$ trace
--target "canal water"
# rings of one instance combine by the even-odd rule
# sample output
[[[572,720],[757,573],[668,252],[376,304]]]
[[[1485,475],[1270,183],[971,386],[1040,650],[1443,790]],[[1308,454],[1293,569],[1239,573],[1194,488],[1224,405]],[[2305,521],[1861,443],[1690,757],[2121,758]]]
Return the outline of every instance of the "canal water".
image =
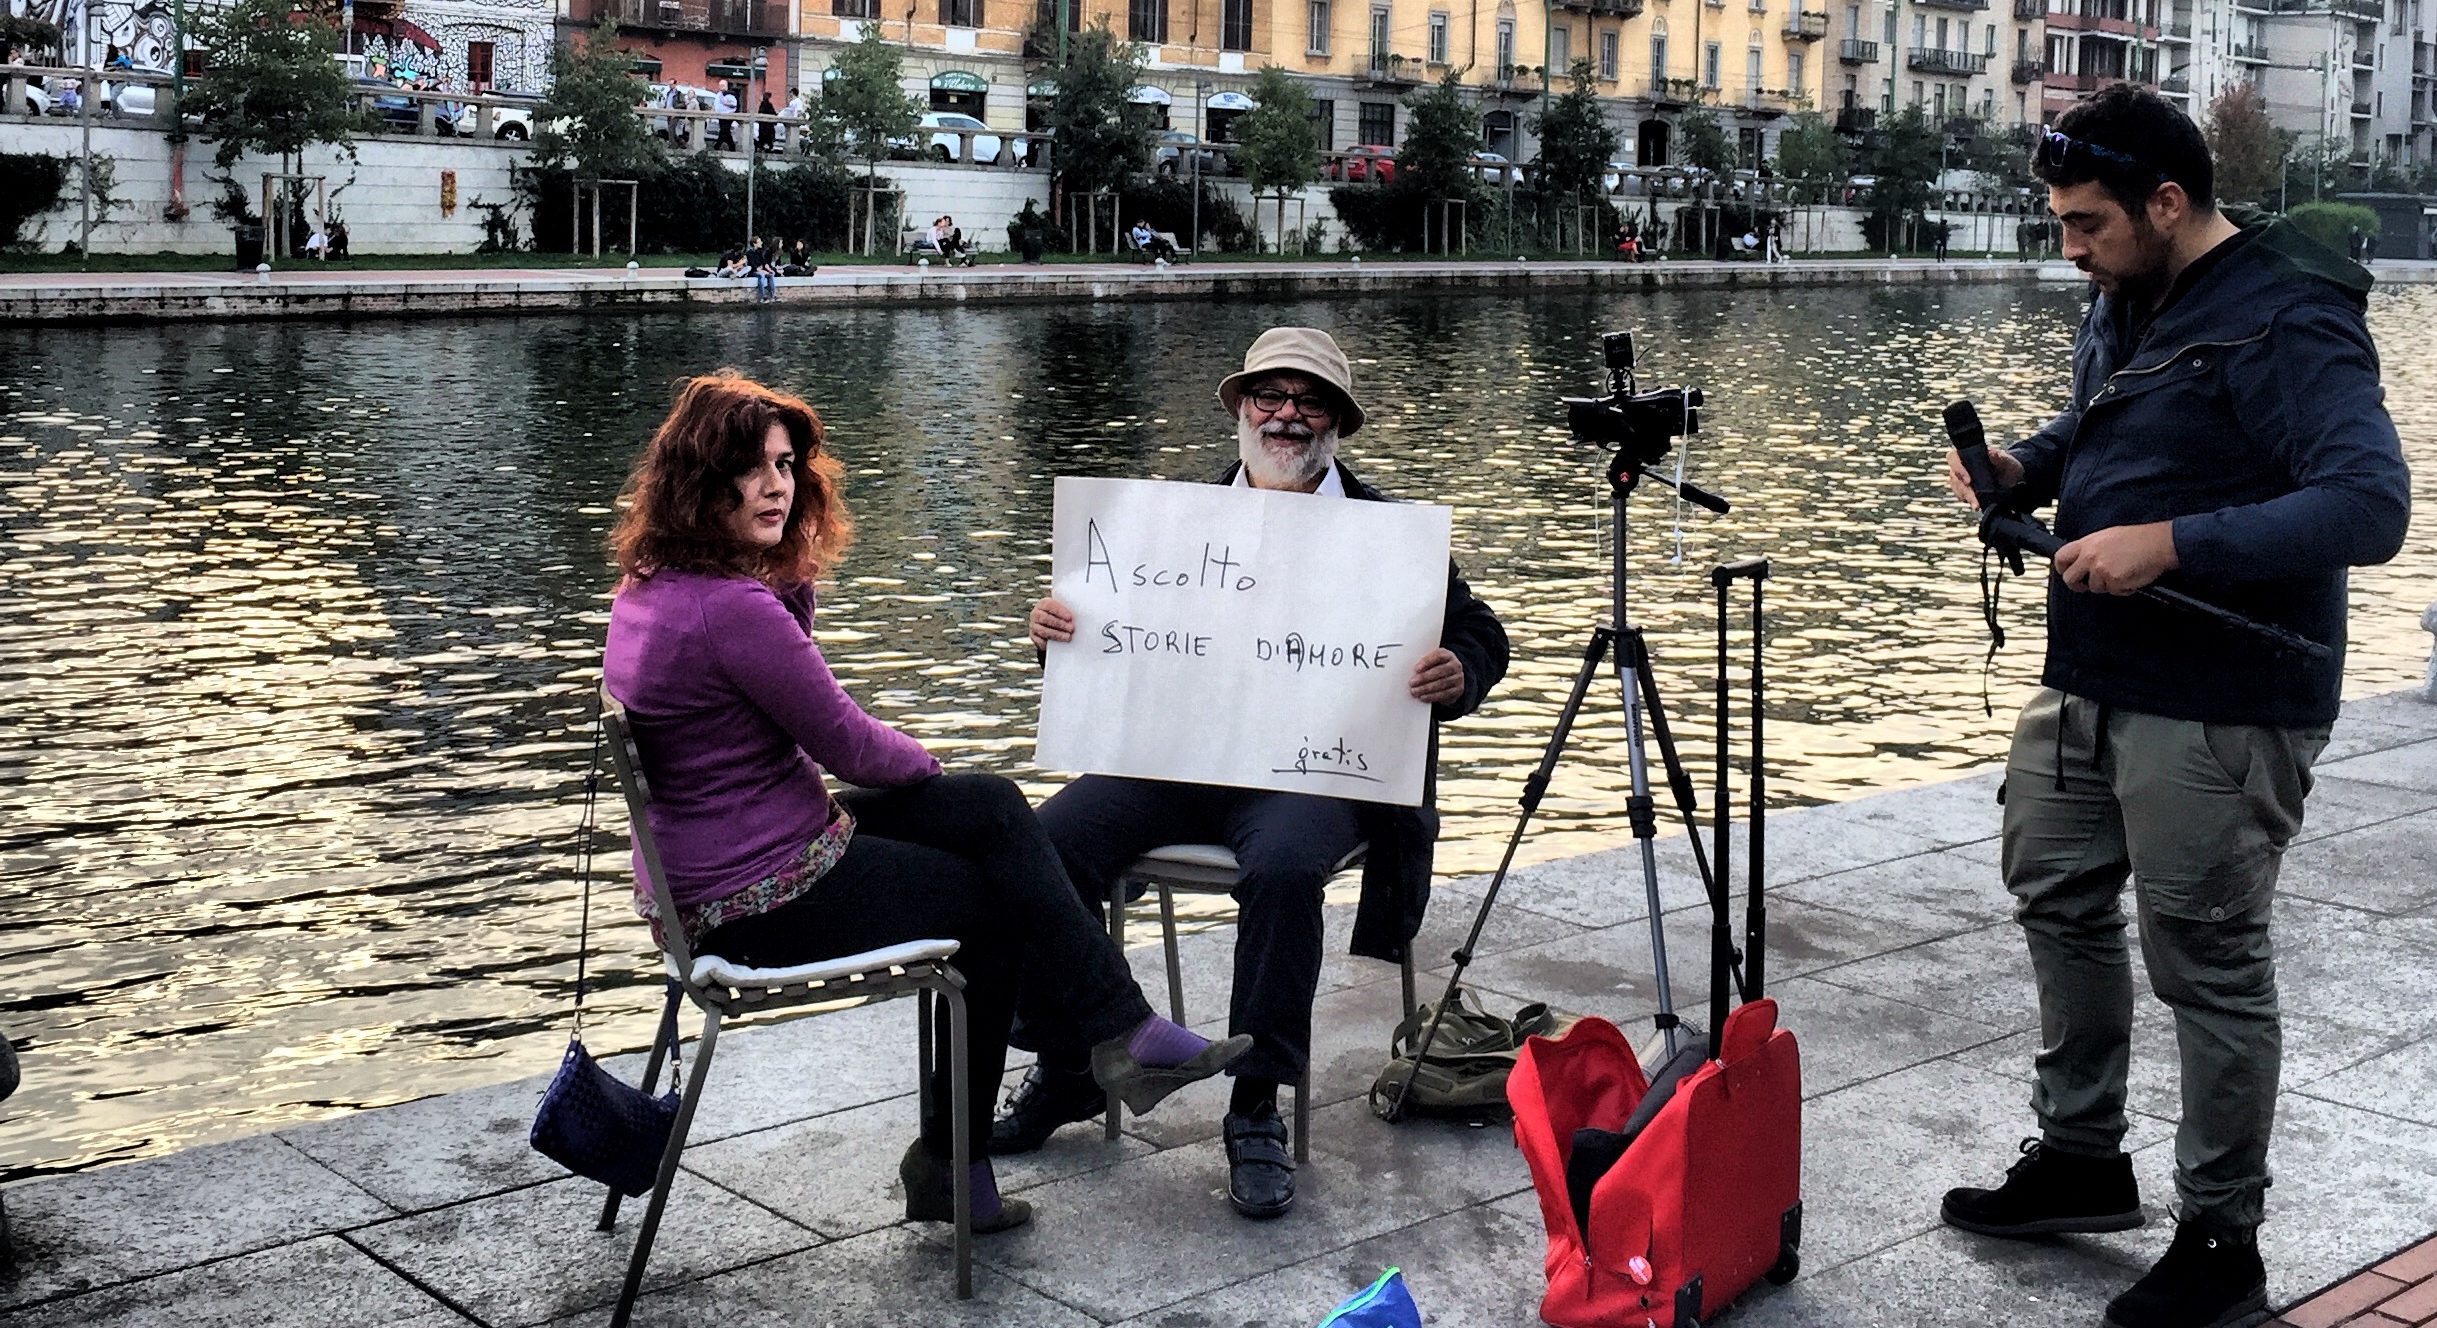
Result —
[[[1040,796],[1060,782],[1029,764],[1039,683],[1021,622],[1043,585],[1053,476],[1209,477],[1234,449],[1211,389],[1263,326],[1302,321],[1332,328],[1352,354],[1372,422],[1345,455],[1384,490],[1452,506],[1458,560],[1513,633],[1514,668],[1481,713],[1445,731],[1443,873],[1487,870],[1608,590],[1603,457],[1565,437],[1557,397],[1594,387],[1603,329],[1638,331],[1646,385],[1699,384],[1710,402],[1684,473],[1735,504],[1717,518],[1645,489],[1631,503],[1631,593],[1682,740],[1708,752],[1709,566],[1747,553],[1771,556],[1772,790],[1785,803],[1836,799],[1949,774],[1996,756],[2042,651],[2036,582],[2007,587],[2008,645],[1987,675],[1970,530],[1937,484],[1939,406],[1971,396],[1998,439],[2020,435],[2054,407],[2080,293],[2033,286],[1399,297],[1336,302],[847,310],[0,331],[0,1030],[23,1049],[26,1087],[0,1110],[0,1177],[87,1166],[552,1068],[575,971],[579,797],[611,577],[599,548],[625,468],[682,374],[730,364],[810,398],[847,463],[862,536],[823,602],[823,648],[860,700],[958,765],[1006,771]],[[2358,695],[2418,679],[2437,564],[2424,537],[2394,564],[2355,576],[2348,689]],[[1604,684],[1524,851],[1536,860],[1615,844],[1626,833],[1618,698]],[[2378,294],[2371,315],[2425,512],[2437,492],[2437,288]],[[655,995],[615,853],[597,880],[596,974],[611,975],[601,1045],[639,1045]]]

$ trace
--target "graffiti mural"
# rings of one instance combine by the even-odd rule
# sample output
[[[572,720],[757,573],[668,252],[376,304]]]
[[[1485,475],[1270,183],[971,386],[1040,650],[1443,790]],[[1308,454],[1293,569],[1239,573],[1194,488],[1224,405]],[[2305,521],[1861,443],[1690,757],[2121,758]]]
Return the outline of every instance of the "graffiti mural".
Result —
[[[406,0],[396,11],[405,24],[384,32],[377,21],[360,24],[353,44],[374,76],[463,88],[468,84],[468,44],[487,43],[491,49],[491,89],[540,93],[546,87],[555,5],[549,0],[497,0],[493,3],[472,3],[467,0]],[[101,63],[115,44],[140,68],[171,69],[176,33],[170,0],[0,0],[0,10],[53,23],[62,32],[62,57],[71,64]],[[189,23],[210,6],[210,0],[187,0]]]

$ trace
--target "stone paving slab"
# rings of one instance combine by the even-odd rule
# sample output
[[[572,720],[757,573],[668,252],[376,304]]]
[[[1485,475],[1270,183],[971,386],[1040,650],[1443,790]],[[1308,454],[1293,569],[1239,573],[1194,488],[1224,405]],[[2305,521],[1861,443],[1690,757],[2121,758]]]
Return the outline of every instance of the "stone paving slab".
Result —
[[[1433,1324],[1529,1325],[1536,1318],[1543,1240],[1536,1197],[1507,1130],[1377,1122],[1362,1101],[1402,1004],[1394,967],[1342,954],[1350,907],[1339,900],[1315,1020],[1313,1155],[1297,1211],[1275,1224],[1243,1222],[1225,1206],[1219,1081],[1182,1091],[1113,1145],[1081,1126],[1001,1173],[1040,1208],[1036,1227],[982,1240],[975,1302],[953,1302],[945,1228],[904,1225],[892,1168],[913,1128],[913,1003],[900,1001],[724,1033],[708,1098],[655,1255],[638,1323],[1138,1325],[1181,1328],[1308,1322],[1391,1264],[1402,1265]],[[1993,1182],[2030,1132],[2028,1069],[2037,1039],[2027,966],[1995,869],[1993,775],[1772,818],[1772,988],[1803,1045],[1806,1089],[1804,1274],[1788,1287],[1755,1289],[1728,1325],[2088,1324],[2170,1238],[2174,1127],[2180,1106],[2169,1011],[2145,996],[2137,1006],[2129,1138],[2151,1225],[2118,1235],[2015,1244],[1965,1236],[1937,1223],[1944,1188]],[[565,1178],[524,1148],[538,1077],[10,1190],[21,1266],[0,1276],[0,1323],[9,1328],[214,1324],[597,1325],[620,1280],[642,1206],[630,1200],[614,1234],[593,1231],[599,1187]],[[2350,707],[2275,908],[2288,1051],[2264,1250],[2290,1328],[2334,1328],[2343,1291],[2311,1296],[2437,1231],[2437,983],[2437,898],[2427,891],[2437,807],[2437,706],[2384,696]],[[1636,849],[1627,847],[1516,873],[1468,978],[1494,1010],[1534,998],[1619,1019],[1645,1040],[1654,995]],[[1662,845],[1671,975],[1686,1014],[1705,1007],[1709,926],[1679,838]],[[1233,931],[1205,916],[1182,945],[1189,1017],[1205,1030],[1223,1026]],[[1485,882],[1475,878],[1443,888],[1422,946],[1422,996],[1435,998]],[[2381,1328],[2437,1294],[2433,1267],[2376,1273]],[[1138,926],[1131,961],[1158,1001],[1165,982],[1152,930]]]
[[[212,1145],[135,1165],[97,1170],[10,1188],[7,1204],[18,1257],[14,1275],[0,1278],[0,1309],[282,1245],[390,1217],[394,1210],[275,1137],[265,1136]]]
[[[605,1190],[570,1176],[542,1185],[363,1228],[349,1236],[359,1246],[481,1322],[499,1328],[518,1328],[615,1302],[646,1200],[627,1200],[613,1233],[594,1229]],[[682,1170],[671,1192],[645,1283],[647,1288],[691,1281],[818,1245],[823,1237]]]
[[[84,1328],[462,1328],[474,1322],[413,1285],[339,1237],[326,1235],[100,1290],[74,1301],[72,1311],[57,1304],[0,1316],[0,1323],[12,1326],[72,1322]]]

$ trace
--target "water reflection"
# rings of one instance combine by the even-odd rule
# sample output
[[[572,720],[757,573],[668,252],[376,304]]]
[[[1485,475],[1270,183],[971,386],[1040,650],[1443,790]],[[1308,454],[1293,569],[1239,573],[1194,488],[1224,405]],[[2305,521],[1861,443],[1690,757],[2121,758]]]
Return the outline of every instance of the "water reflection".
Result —
[[[1552,402],[1595,382],[1601,330],[1636,327],[1649,381],[1704,384],[1712,403],[1686,473],[1737,504],[1719,519],[1643,494],[1633,506],[1634,614],[1651,632],[1681,741],[1707,751],[1708,566],[1750,552],[1774,557],[1773,790],[1806,801],[1935,776],[1989,758],[2039,659],[2036,586],[2012,587],[2009,646],[1988,681],[2000,718],[1982,717],[1976,568],[1960,518],[1928,484],[1940,403],[1972,395],[1998,437],[2021,434],[2051,409],[2078,301],[2069,289],[2019,288],[1561,294],[1495,299],[806,312],[0,333],[0,774],[16,792],[0,834],[0,1029],[28,1044],[28,1082],[0,1125],[0,1175],[88,1164],[549,1068],[573,968],[575,808],[609,583],[597,550],[623,470],[679,373],[730,362],[814,399],[848,464],[863,537],[824,605],[829,655],[865,702],[957,761],[1052,785],[1028,766],[1037,681],[1020,623],[1045,581],[1049,483],[1056,474],[1204,478],[1233,452],[1210,392],[1261,326],[1299,320],[1332,328],[1355,356],[1373,421],[1347,455],[1383,489],[1454,506],[1460,560],[1515,634],[1514,670],[1482,714],[1445,734],[1446,870],[1485,869],[1607,592],[1602,460],[1565,441]],[[2351,687],[2371,691],[2417,678],[2434,563],[2424,543],[2355,581]],[[1525,850],[1538,858],[1610,844],[1622,831],[1620,722],[1604,690]],[[2437,291],[2381,294],[2372,312],[2424,503],[2437,483],[2437,345],[2401,332],[2437,317]],[[642,930],[618,913],[608,886],[608,1044],[643,1040]]]

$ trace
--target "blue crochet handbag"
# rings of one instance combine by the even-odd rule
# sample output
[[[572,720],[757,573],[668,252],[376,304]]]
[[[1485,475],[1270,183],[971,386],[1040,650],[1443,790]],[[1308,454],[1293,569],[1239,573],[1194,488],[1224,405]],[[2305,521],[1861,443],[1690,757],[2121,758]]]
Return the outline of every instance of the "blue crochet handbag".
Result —
[[[653,1189],[679,1106],[674,1004],[664,1013],[663,1034],[672,1050],[671,1090],[655,1099],[646,1088],[628,1084],[598,1065],[581,1042],[580,1031],[589,937],[590,878],[602,734],[596,718],[595,748],[585,787],[585,806],[579,851],[582,903],[575,1002],[576,1025],[559,1069],[544,1092],[529,1137],[532,1147],[577,1175],[602,1183],[627,1196],[639,1196]]]
[[[1410,1295],[1398,1268],[1390,1267],[1372,1284],[1340,1304],[1320,1323],[1319,1328],[1422,1328],[1422,1317]]]

